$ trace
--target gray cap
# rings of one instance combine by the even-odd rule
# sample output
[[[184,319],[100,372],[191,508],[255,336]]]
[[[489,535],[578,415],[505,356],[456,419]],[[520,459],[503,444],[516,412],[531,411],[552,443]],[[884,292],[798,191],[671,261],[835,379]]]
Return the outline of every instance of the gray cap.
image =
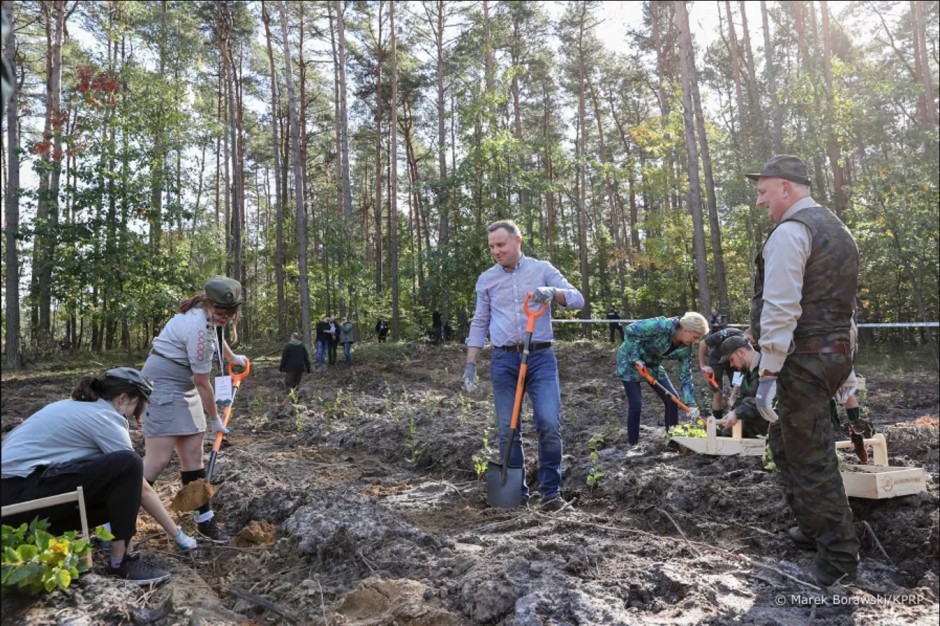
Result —
[[[149,400],[150,396],[153,391],[153,383],[142,374],[139,370],[128,367],[120,367],[110,369],[105,372],[105,377],[108,377],[124,381],[136,387],[145,400]]]
[[[222,276],[215,276],[207,282],[204,289],[207,299],[214,305],[221,308],[234,308],[242,304],[243,300],[242,286],[237,280]]]
[[[747,338],[742,335],[734,335],[724,340],[719,347],[720,363],[727,363],[731,355],[737,350],[750,344]]]
[[[779,178],[807,186],[811,184],[805,163],[799,157],[788,155],[775,155],[766,162],[760,173],[749,173],[744,175],[751,180],[758,180],[763,177],[768,177]]]

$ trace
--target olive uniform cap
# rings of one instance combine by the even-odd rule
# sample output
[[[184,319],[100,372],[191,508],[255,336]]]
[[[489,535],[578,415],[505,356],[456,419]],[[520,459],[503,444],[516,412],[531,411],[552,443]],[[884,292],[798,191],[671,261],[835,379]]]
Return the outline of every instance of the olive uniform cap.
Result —
[[[734,352],[743,347],[750,345],[748,339],[742,335],[735,335],[730,337],[729,337],[722,342],[719,348],[720,359],[719,360],[720,363],[727,363]]]
[[[779,178],[807,186],[811,184],[805,163],[799,157],[788,155],[775,155],[766,162],[759,173],[749,173],[744,175],[748,178],[755,181],[765,177]]]
[[[204,289],[207,299],[214,305],[221,308],[235,308],[243,303],[243,297],[242,286],[237,280],[222,276],[215,276],[207,282]]]

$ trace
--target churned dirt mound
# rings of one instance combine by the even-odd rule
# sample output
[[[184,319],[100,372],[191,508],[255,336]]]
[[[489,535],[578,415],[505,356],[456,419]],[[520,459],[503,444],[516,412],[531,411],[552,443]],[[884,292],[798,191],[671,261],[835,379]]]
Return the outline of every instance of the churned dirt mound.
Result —
[[[286,403],[275,359],[256,358],[234,406],[231,445],[220,452],[215,473],[223,481],[213,501],[220,520],[237,538],[227,546],[206,545],[182,555],[154,522],[144,515],[140,532],[142,552],[172,569],[173,579],[149,593],[94,574],[85,575],[70,589],[32,600],[3,594],[3,624],[295,624],[375,626],[714,624],[803,624],[815,618],[827,624],[911,624],[936,623],[938,587],[938,447],[938,378],[936,372],[858,365],[869,386],[862,406],[887,441],[891,465],[927,468],[928,487],[925,493],[886,500],[851,500],[862,548],[859,582],[822,591],[811,584],[812,553],[796,550],[785,533],[793,522],[777,476],[765,470],[760,458],[704,456],[662,445],[662,405],[647,393],[640,447],[627,456],[623,389],[613,377],[614,349],[608,344],[573,342],[559,345],[565,451],[563,494],[573,505],[553,514],[540,511],[538,497],[515,510],[488,509],[479,471],[495,453],[494,430],[487,355],[480,361],[480,389],[470,396],[461,391],[462,347],[421,344],[356,346],[353,365],[305,377],[298,400]],[[3,382],[3,432],[49,401],[66,396],[76,377],[48,376]],[[536,487],[536,444],[529,411],[524,410],[523,427],[529,485]],[[156,487],[167,504],[179,490],[178,467],[169,468]],[[175,514],[187,531],[194,527],[187,515]],[[709,394],[698,377],[703,407]]]

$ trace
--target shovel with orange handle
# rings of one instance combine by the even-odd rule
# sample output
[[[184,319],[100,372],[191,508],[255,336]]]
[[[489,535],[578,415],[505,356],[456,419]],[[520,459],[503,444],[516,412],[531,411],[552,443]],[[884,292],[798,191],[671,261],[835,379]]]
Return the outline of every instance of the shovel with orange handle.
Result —
[[[721,388],[717,381],[714,370],[710,371],[703,371],[703,376],[706,381],[712,388],[716,392],[720,392]]]
[[[222,420],[223,426],[227,427],[231,417],[234,401],[241,383],[250,373],[250,361],[246,360],[244,367],[241,367],[232,362],[227,365],[232,382],[232,398],[230,403],[224,408]],[[214,467],[222,442],[224,434],[221,430],[215,434],[215,439],[206,469],[206,480],[210,482],[213,474]]]
[[[501,464],[490,461],[487,470],[487,502],[493,508],[516,508],[521,502],[522,494],[521,492],[524,480],[525,467],[509,467],[509,459],[514,437],[518,429],[521,406],[524,393],[528,359],[531,339],[534,333],[535,322],[548,308],[549,302],[545,302],[538,311],[532,312],[528,306],[532,293],[528,292],[523,305],[527,318],[522,355],[518,377],[514,405],[510,425],[510,429]]]
[[[690,413],[691,409],[685,404],[674,394],[655,379],[643,363],[637,362],[635,366],[640,375],[652,386],[659,389],[685,412]],[[706,422],[703,419],[699,418],[699,422],[703,424]]]

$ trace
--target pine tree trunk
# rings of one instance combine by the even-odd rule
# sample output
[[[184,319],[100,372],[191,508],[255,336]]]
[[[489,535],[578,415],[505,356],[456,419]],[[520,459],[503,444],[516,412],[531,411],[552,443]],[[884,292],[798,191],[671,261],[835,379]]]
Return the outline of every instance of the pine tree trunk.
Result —
[[[776,89],[776,62],[774,58],[769,26],[769,18],[765,0],[760,0],[764,46],[765,68],[766,82],[771,104],[772,128],[772,154],[783,154],[782,130],[782,115]]]
[[[699,175],[699,164],[698,151],[695,138],[694,111],[692,95],[692,84],[695,79],[693,67],[693,51],[687,10],[685,0],[677,0],[673,2],[679,34],[680,68],[682,79],[682,92],[684,129],[687,151],[687,169],[689,181],[689,207],[693,220],[693,249],[696,265],[700,310],[707,311],[711,310],[711,300],[708,277]]]
[[[306,223],[306,214],[304,202],[304,171],[301,159],[300,122],[294,91],[287,19],[287,10],[285,0],[280,0],[279,4],[285,66],[285,77],[288,93],[288,109],[293,161],[298,257],[300,302],[301,308],[301,325],[303,329],[305,345],[312,345],[307,248]]]
[[[275,192],[274,197],[276,239],[275,254],[275,271],[277,295],[278,327],[278,333],[282,338],[286,333],[286,306],[284,288],[284,231],[283,227],[284,215],[282,202],[280,144],[278,136],[279,101],[276,66],[274,61],[270,25],[271,18],[264,1],[262,0],[262,19],[265,30],[266,46],[269,64],[271,87],[271,134],[274,165]]]
[[[4,337],[6,354],[4,368],[10,371],[17,370],[20,365],[20,336],[19,259],[17,243],[20,222],[19,199],[19,159],[20,141],[18,121],[18,98],[15,88],[7,104],[6,117],[8,173],[4,193],[5,299]],[[12,76],[16,78],[16,40],[13,28],[13,0],[3,0],[2,9],[10,26],[10,32],[5,43],[4,54]]]
[[[390,123],[389,173],[390,193],[389,201],[390,221],[389,243],[390,269],[390,278],[392,285],[392,324],[391,331],[393,340],[397,342],[400,338],[400,291],[398,261],[398,218],[397,197],[398,193],[397,160],[398,139],[397,132],[397,107],[398,89],[397,40],[395,22],[396,0],[390,0],[390,17],[391,73]]]
[[[375,87],[376,95],[375,118],[375,194],[373,210],[374,215],[375,241],[375,287],[377,295],[383,292],[383,282],[382,278],[383,262],[382,209],[383,172],[382,161],[382,119],[383,111],[382,78],[383,55],[382,42],[382,20],[383,0],[379,0],[378,17],[378,28],[376,46],[376,78]]]

